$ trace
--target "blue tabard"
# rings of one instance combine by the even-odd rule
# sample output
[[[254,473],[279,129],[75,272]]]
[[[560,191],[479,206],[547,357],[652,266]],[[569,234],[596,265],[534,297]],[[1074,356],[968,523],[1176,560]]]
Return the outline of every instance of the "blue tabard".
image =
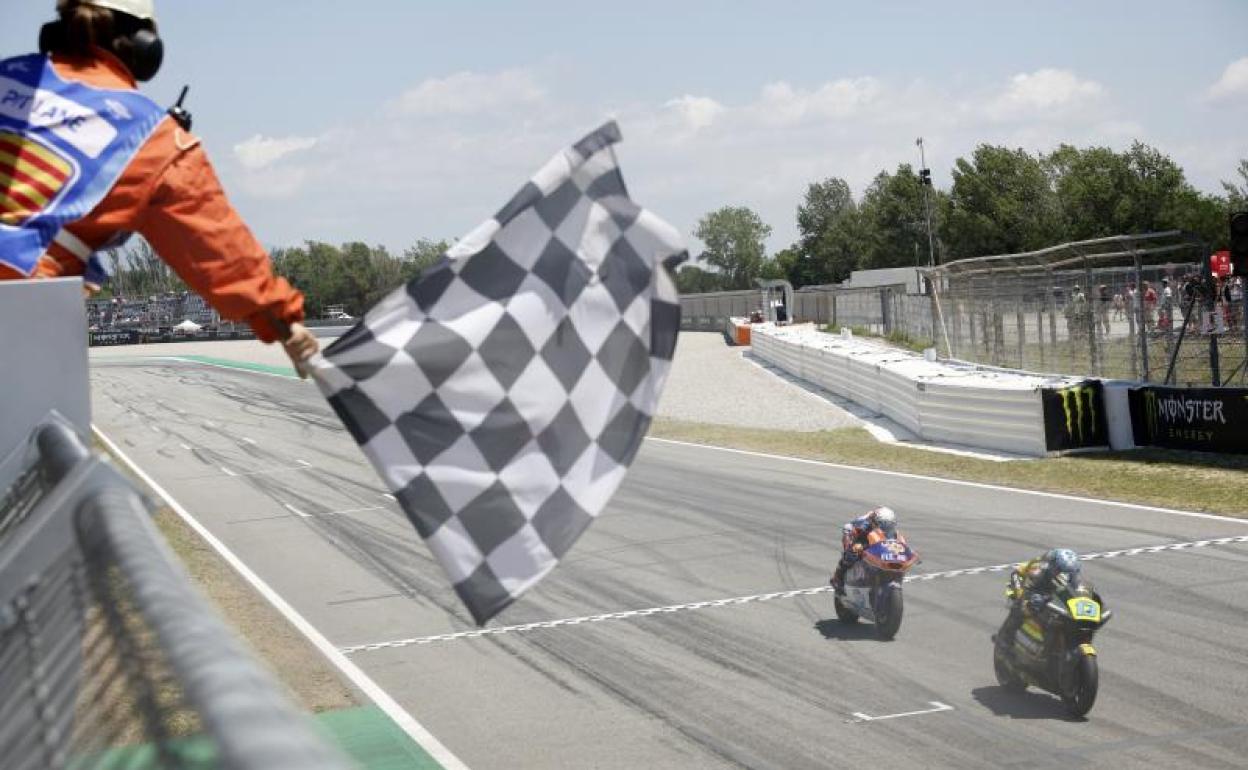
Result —
[[[104,199],[132,159],[155,130],[166,111],[137,91],[104,89],[61,79],[46,56],[33,54],[0,61],[0,262],[29,276],[62,227],[86,216]],[[100,284],[107,277],[98,259],[91,257],[85,279]]]

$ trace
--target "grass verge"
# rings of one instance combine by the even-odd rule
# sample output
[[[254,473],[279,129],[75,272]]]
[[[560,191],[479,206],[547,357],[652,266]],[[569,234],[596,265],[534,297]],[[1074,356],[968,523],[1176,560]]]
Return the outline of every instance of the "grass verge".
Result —
[[[855,428],[816,432],[792,432],[657,419],[649,434],[655,437],[776,454],[870,468],[890,470],[1029,489],[1248,518],[1248,456],[1224,455],[1151,449],[1099,453],[1043,459],[997,462],[879,442],[863,429]]]
[[[234,630],[290,691],[294,700],[306,711],[317,713],[359,706],[361,702],[339,673],[314,646],[248,583],[204,540],[170,508],[161,505],[153,518],[154,523],[202,593]],[[115,460],[114,465],[120,472],[131,478],[138,489],[145,489],[143,482],[132,475],[123,463]],[[108,456],[108,448],[95,439],[95,450]]]
[[[161,507],[153,520],[204,595],[214,604],[219,613],[290,690],[296,702],[309,712],[317,713],[361,705],[351,688],[344,683],[340,674],[311,643],[224,561],[216,551],[170,509]]]

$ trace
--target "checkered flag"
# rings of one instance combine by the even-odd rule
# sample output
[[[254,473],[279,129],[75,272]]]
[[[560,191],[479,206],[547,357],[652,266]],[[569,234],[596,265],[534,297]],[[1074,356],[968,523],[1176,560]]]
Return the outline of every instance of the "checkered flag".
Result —
[[[438,264],[382,301],[312,363],[319,386],[436,556],[476,622],[483,625],[548,573],[601,511],[620,484],[650,424],[674,351],[681,312],[670,272],[687,257],[676,230],[630,201],[612,147],[621,137],[612,121],[554,157],[494,216],[452,247]]]

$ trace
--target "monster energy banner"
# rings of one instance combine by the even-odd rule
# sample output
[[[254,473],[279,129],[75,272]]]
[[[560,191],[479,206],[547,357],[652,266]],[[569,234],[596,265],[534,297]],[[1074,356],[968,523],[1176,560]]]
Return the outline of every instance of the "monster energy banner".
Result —
[[[1102,384],[1096,380],[1087,380],[1079,384],[1057,389],[1043,389],[1041,395],[1047,450],[1058,451],[1095,447],[1104,447],[1109,445]]]
[[[89,345],[93,347],[98,346],[111,346],[137,344],[142,341],[140,333],[136,330],[111,330],[90,332],[89,339]]]
[[[1149,445],[1177,449],[1248,454],[1248,390],[1227,388],[1171,388],[1151,386],[1130,390],[1129,399],[1135,444],[1143,446]]]

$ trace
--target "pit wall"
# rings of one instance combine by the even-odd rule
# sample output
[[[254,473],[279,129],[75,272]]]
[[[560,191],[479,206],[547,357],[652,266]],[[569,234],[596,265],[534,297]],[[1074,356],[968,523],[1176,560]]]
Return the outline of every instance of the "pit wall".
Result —
[[[811,325],[779,327],[769,324],[751,326],[751,341],[754,354],[777,368],[893,420],[923,440],[1038,457],[1053,451],[1107,445],[1106,417],[1099,384],[1077,379],[1005,372],[930,360],[922,356],[865,341],[844,333],[840,336],[821,332]]]

